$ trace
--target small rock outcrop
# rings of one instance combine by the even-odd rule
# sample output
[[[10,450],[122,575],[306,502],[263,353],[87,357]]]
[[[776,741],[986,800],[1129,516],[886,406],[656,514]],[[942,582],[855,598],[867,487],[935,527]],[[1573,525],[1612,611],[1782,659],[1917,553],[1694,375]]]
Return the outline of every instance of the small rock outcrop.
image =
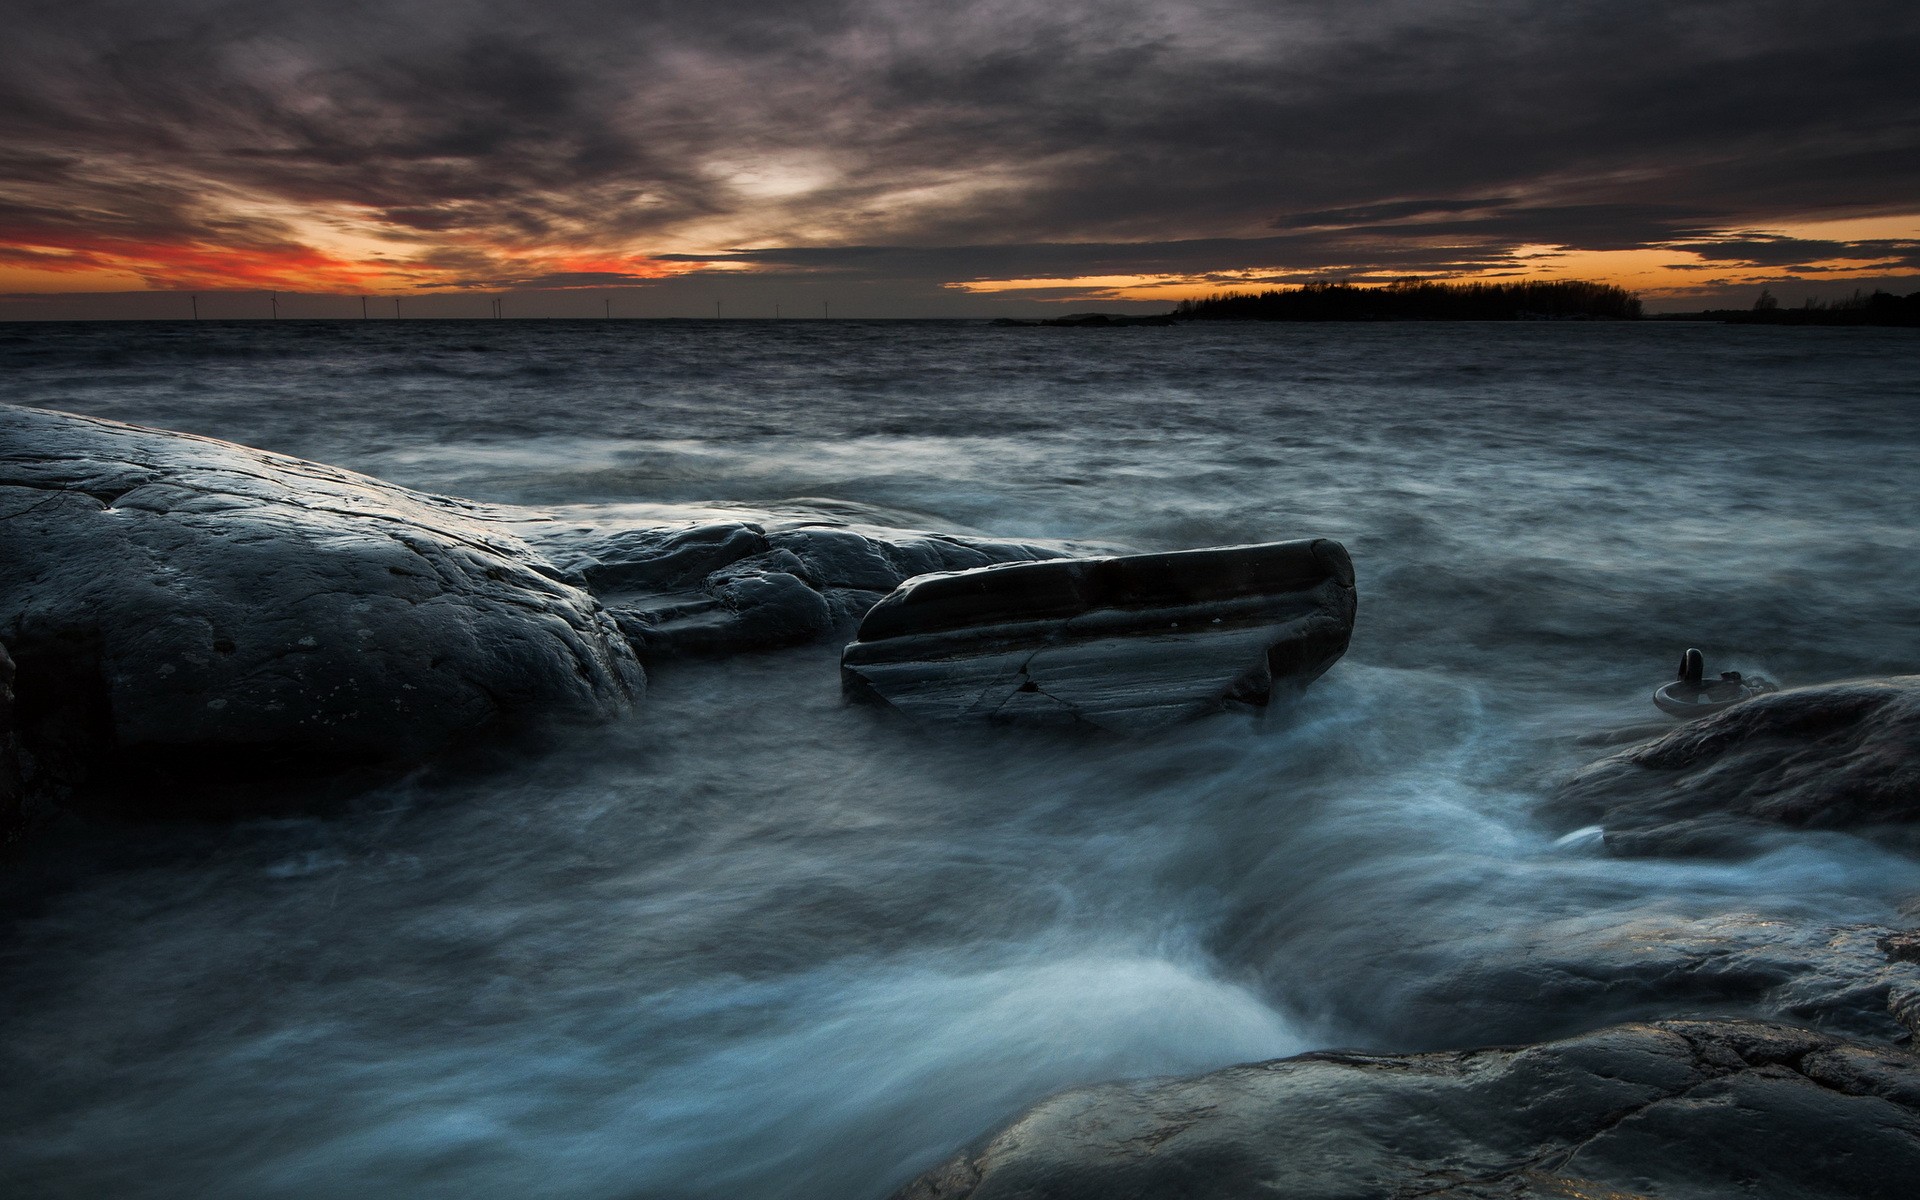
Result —
[[[1601,825],[1609,851],[1622,855],[1735,854],[1752,849],[1769,829],[1866,831],[1903,845],[1920,844],[1920,675],[1791,689],[1753,698],[1590,765],[1564,785],[1547,809],[1552,817],[1569,825]]]
[[[1782,1025],[1744,1021],[1663,1021],[1621,1026],[1534,1047],[1406,1055],[1324,1053],[1231,1068],[1196,1077],[1108,1085],[1072,1091],[1045,1101],[984,1145],[906,1186],[898,1200],[1109,1200],[1178,1196],[1190,1200],[1237,1200],[1256,1195],[1319,1200],[1376,1200],[1380,1197],[1535,1198],[1659,1196],[1666,1200],[1714,1200],[1734,1194],[1856,1200],[1908,1195],[1920,1166],[1920,1056]]]
[[[1305,687],[1348,648],[1356,604],[1351,560],[1337,541],[1312,540],[1120,557],[1071,559],[926,576],[908,581],[869,611],[842,657],[843,689],[853,699],[884,703],[916,718],[979,719],[1093,726],[1129,734],[1225,707],[1265,708],[1276,689]]]
[[[814,641],[848,627],[906,579],[924,574],[1062,557],[1074,551],[1070,543],[995,540],[892,528],[797,506],[787,510],[755,513],[748,519],[678,521],[661,526],[604,529],[555,523],[522,525],[523,530],[559,566],[576,577],[606,605],[647,661],[768,649]]]
[[[599,719],[627,711],[644,689],[644,672],[603,606],[476,505],[410,491],[343,470],[199,437],[32,409],[0,405],[0,633],[16,664],[17,732],[40,777],[72,780],[118,770],[145,811],[197,796],[203,779],[316,774],[351,765],[416,761],[486,727],[533,719]]]

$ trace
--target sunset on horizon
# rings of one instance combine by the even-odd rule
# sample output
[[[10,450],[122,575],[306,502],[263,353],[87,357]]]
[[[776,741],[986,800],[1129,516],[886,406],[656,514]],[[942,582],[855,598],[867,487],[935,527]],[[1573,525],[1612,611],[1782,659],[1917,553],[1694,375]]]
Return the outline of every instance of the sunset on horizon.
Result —
[[[1904,4],[1414,4],[900,2],[525,5],[427,0],[311,6],[250,2],[9,4],[0,86],[0,316],[179,315],[188,292],[214,313],[263,316],[266,292],[313,315],[357,315],[360,297],[414,299],[419,315],[467,313],[496,296],[532,315],[772,315],[976,315],[1119,303],[1122,308],[1307,281],[1593,279],[1639,291],[1652,310],[1747,305],[1763,286],[1789,299],[1920,287],[1920,105],[1911,82],[1915,10]]]
[[[1920,0],[0,0],[0,1079],[0,1197],[12,1200],[1910,1200],[1920,1155]]]

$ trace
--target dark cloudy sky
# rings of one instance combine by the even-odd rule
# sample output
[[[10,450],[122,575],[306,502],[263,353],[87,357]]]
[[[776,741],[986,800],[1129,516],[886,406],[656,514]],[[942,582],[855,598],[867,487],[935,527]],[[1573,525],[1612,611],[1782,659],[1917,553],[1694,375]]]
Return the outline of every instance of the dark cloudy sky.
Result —
[[[541,1],[0,0],[0,288],[10,315],[169,312],[194,291],[213,312],[250,313],[267,289],[314,314],[357,311],[359,296],[402,297],[420,313],[482,310],[495,293],[518,312],[669,313],[789,314],[940,315],[1118,304],[1306,278],[1553,276],[1615,279],[1670,309],[1720,295],[1744,303],[1765,283],[1787,299],[1878,285],[1920,290],[1920,2],[1581,2],[1577,0],[1015,0]]]

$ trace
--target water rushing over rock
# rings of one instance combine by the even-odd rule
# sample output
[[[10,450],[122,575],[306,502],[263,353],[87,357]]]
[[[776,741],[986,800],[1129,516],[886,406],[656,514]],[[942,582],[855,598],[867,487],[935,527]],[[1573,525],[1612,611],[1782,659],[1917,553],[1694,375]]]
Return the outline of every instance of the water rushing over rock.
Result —
[[[7,400],[228,439],[500,508],[504,529],[582,590],[592,563],[566,550],[621,531],[729,528],[747,553],[683,585],[735,615],[713,573],[780,548],[782,573],[820,599],[894,585],[774,541],[789,528],[916,531],[1084,556],[1243,544],[1308,530],[1349,547],[1367,595],[1347,653],[1275,722],[1203,717],[1139,738],[882,720],[841,700],[837,641],[650,663],[647,702],[613,721],[564,726],[540,745],[489,742],[353,797],[335,817],[60,828],[0,872],[0,1192],[26,1196],[468,1200],[475,1195],[880,1200],[1063,1089],[1206,1072],[1338,1046],[1384,1056],[1559,1039],[1642,1018],[1762,1016],[1810,1027],[1808,1060],[1852,1037],[1892,1056],[1919,1003],[1899,938],[1920,925],[1915,859],[1843,828],[1775,830],[1738,856],[1615,856],[1598,829],[1545,812],[1553,794],[1597,755],[1587,735],[1662,718],[1647,701],[1680,646],[1792,687],[1917,670],[1920,386],[1905,331],[1646,326],[1179,326],[1137,338],[1027,337],[964,323],[286,322],[11,326],[0,330]],[[1707,1081],[1857,1111],[1892,1101],[1812,1088],[1787,1060]],[[1579,1082],[1568,1049],[1478,1061],[1544,1063]],[[1692,1078],[1692,1050],[1646,1056]]]

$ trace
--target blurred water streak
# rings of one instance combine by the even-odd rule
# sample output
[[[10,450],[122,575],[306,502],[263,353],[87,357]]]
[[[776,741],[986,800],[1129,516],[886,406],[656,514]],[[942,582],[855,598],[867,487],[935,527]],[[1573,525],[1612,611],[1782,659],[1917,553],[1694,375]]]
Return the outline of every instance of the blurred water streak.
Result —
[[[1553,779],[1597,753],[1574,737],[1655,717],[1645,695],[1685,645],[1790,683],[1918,669],[1920,376],[1910,332],[1657,325],[1219,326],[1113,330],[1003,330],[969,324],[822,322],[209,323],[0,327],[1,399],[199,432],[353,467],[410,485],[508,503],[580,506],[830,497],[905,511],[930,526],[1172,547],[1325,534],[1347,542],[1359,570],[1362,613],[1352,652],[1283,723],[1206,722],[1142,744],[901,728],[839,705],[833,646],[665,670],[639,717],[481,777],[431,775],[365,798],[350,816],[181,832],[184,853],[104,872],[10,924],[0,942],[4,1046],[0,1181],[34,1196],[877,1196],[1046,1093],[1079,1081],[1195,1070],[1328,1044],[1447,1045],[1447,1031],[1392,1024],[1411,958],[1496,951],[1549,921],[1748,911],[1784,920],[1883,920],[1920,889],[1912,864],[1843,837],[1809,838],[1751,863],[1623,862],[1530,816]]]

